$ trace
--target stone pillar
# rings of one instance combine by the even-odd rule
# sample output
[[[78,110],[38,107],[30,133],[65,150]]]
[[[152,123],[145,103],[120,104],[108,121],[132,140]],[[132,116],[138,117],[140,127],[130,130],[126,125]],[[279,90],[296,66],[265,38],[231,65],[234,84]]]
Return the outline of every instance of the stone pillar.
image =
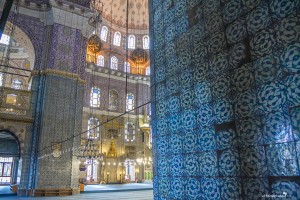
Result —
[[[152,106],[153,153],[154,165],[154,199],[258,199],[266,197],[271,194],[295,199],[300,199],[299,163],[300,137],[300,72],[299,1],[289,0],[256,1],[236,0],[225,1],[221,0],[172,0],[168,1],[150,0],[149,4],[151,47],[151,90]]]

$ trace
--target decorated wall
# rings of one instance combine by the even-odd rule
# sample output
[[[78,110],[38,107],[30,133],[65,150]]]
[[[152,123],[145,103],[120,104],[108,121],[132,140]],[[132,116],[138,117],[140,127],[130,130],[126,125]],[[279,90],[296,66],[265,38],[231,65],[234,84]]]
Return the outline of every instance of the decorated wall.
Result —
[[[150,0],[150,8],[151,64],[151,82],[152,114],[154,173],[154,199],[259,199],[272,194],[295,199],[300,199],[299,158],[300,143],[299,139],[300,115],[300,76],[299,72],[300,34],[299,1],[289,0],[248,1],[244,0],[178,0],[172,1]]]

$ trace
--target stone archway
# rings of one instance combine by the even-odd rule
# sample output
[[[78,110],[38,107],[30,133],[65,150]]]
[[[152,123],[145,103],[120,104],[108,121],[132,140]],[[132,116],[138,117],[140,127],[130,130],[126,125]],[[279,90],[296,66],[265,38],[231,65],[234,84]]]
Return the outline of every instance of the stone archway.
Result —
[[[3,129],[5,130],[0,130],[0,184],[2,185],[6,185],[14,183],[17,181],[18,167],[20,155],[20,143],[17,136],[13,133],[11,131],[7,130]]]
[[[14,26],[14,31],[12,36],[25,50],[26,48],[26,53],[27,53],[29,57],[28,60],[30,64],[30,70],[32,70],[34,69],[35,59],[35,49],[31,40],[28,36],[22,29],[17,26]],[[9,22],[7,22],[5,27],[4,34],[10,35],[8,34],[11,33],[11,30],[13,26],[13,24]]]

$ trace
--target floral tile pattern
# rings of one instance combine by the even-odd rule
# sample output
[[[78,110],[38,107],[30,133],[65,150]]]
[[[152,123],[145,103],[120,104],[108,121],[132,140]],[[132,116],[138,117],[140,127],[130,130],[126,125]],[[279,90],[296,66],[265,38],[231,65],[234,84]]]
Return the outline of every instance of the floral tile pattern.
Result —
[[[153,148],[157,156],[155,183],[159,185],[154,188],[155,199],[263,199],[265,195],[278,194],[285,194],[288,199],[300,199],[299,165],[300,131],[300,2],[293,0],[209,0],[205,1],[195,0],[153,0],[150,15],[152,23],[150,30],[153,38],[152,64],[155,81],[151,81],[153,100],[157,100],[152,107]]]

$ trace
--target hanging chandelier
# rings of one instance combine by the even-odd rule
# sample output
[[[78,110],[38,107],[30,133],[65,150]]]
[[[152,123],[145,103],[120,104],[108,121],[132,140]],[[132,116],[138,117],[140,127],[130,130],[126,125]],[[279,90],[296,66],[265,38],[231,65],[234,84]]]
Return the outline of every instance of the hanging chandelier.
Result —
[[[84,143],[84,145],[81,145],[80,150],[80,155],[77,156],[78,159],[84,161],[89,159],[98,160],[103,160],[103,154],[100,153],[98,144],[95,144],[93,140],[91,139],[82,139]]]

